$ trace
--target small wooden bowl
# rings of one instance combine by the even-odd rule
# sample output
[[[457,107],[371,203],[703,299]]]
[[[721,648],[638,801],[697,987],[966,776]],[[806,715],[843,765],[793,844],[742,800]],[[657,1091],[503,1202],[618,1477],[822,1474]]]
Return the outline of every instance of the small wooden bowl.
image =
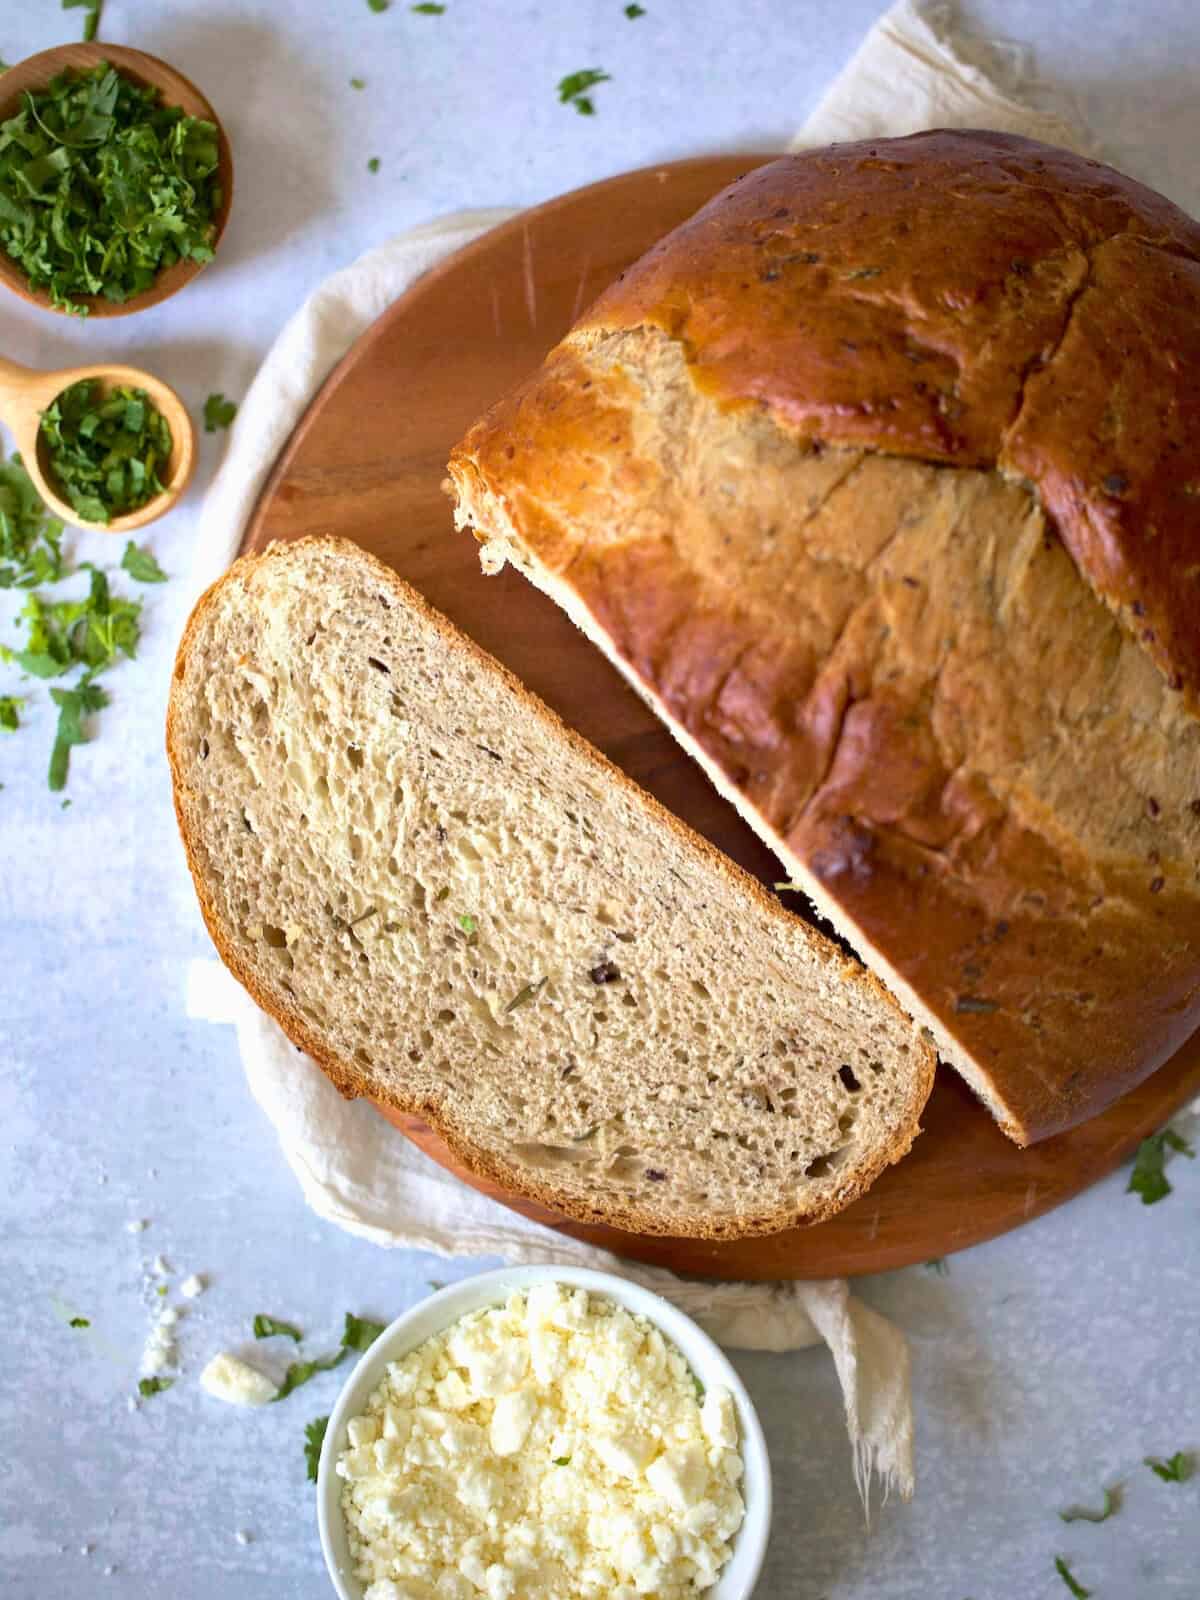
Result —
[[[0,76],[0,122],[18,113],[23,92],[40,90],[65,71],[87,71],[104,61],[141,86],[157,88],[164,104],[179,107],[185,114],[214,123],[218,137],[218,180],[222,189],[222,202],[214,218],[213,249],[219,244],[230,213],[233,191],[233,162],[227,134],[208,100],[191,81],[159,58],[137,50],[99,42],[61,45],[28,57]],[[78,303],[87,306],[90,317],[123,317],[164,301],[191,281],[208,264],[185,259],[160,272],[150,287],[119,304],[98,296],[76,296]],[[32,287],[27,276],[7,252],[0,248],[0,281],[31,304],[66,315],[72,314],[53,304],[47,292]]]

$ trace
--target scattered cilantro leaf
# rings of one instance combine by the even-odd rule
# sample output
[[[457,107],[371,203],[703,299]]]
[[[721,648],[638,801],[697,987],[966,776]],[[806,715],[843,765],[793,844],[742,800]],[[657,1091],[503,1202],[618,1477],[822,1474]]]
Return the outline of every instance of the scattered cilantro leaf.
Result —
[[[91,42],[96,38],[102,8],[103,0],[62,0],[62,10],[68,10],[81,8],[85,10],[82,38],[83,42]]]
[[[71,639],[71,648],[85,664],[93,677],[113,664],[120,653],[134,660],[140,638],[140,620],[141,602],[111,596],[105,574],[93,568],[91,578],[91,588],[84,620],[88,624],[84,631],[77,624]]]
[[[390,0],[367,0],[369,8],[373,13],[383,13],[389,8]]]
[[[66,784],[71,747],[86,741],[86,718],[107,706],[109,695],[93,680],[122,657],[135,658],[140,635],[140,602],[112,595],[106,574],[85,562],[90,571],[89,593],[85,599],[49,603],[36,593],[29,594],[18,618],[27,628],[24,650],[0,644],[0,661],[11,663],[33,677],[48,679],[62,676],[77,667],[84,668],[71,688],[52,688],[51,695],[60,712],[49,764],[48,783],[54,793]]]
[[[1077,1581],[1072,1574],[1065,1560],[1059,1556],[1055,1557],[1055,1569],[1073,1596],[1078,1600],[1088,1600],[1092,1592]]]
[[[330,1418],[326,1415],[315,1419],[305,1426],[305,1441],[304,1450],[308,1482],[317,1482],[320,1454]]]
[[[217,127],[163,104],[158,89],[137,84],[103,61],[87,72],[64,72],[43,89],[24,94],[20,111],[4,123],[0,143],[0,245],[55,307],[86,315],[80,296],[98,295],[119,304],[151,286],[160,271],[186,258],[200,263],[212,258],[216,215],[224,198],[218,178]]]
[[[352,1349],[358,1352],[365,1352],[385,1329],[386,1324],[356,1317],[347,1312],[342,1339],[342,1347],[346,1350]]]
[[[155,1293],[158,1297],[165,1297],[168,1293],[168,1288],[166,1284],[161,1284],[156,1287]]]
[[[1171,1458],[1145,1457],[1143,1462],[1164,1482],[1182,1483],[1191,1479],[1195,1472],[1196,1464],[1194,1455],[1184,1452],[1176,1452]]]
[[[410,8],[415,14],[428,15],[443,15],[447,9],[445,4],[439,3],[435,0],[421,0],[421,3],[413,4]]]
[[[581,115],[594,115],[595,110],[594,103],[586,91],[598,83],[611,80],[610,74],[598,69],[584,69],[561,78],[557,87],[558,96],[560,104],[572,104]]]
[[[33,587],[58,580],[63,574],[62,540],[63,524],[50,516],[19,457],[15,452],[9,461],[0,460],[0,589]]]
[[[337,1368],[352,1352],[365,1352],[384,1329],[386,1325],[346,1313],[340,1349],[329,1356],[293,1363],[287,1369],[274,1400],[278,1402],[320,1373]]]
[[[692,1379],[697,1399],[702,1400],[705,1394],[705,1387],[701,1379],[693,1372]]]
[[[1142,1141],[1138,1149],[1126,1192],[1138,1194],[1144,1205],[1152,1205],[1163,1199],[1173,1191],[1165,1172],[1166,1153],[1168,1149],[1193,1159],[1194,1152],[1189,1143],[1173,1129],[1166,1128]]]
[[[48,604],[38,596],[31,594],[18,616],[18,621],[26,623],[28,629],[26,649],[18,650],[8,646],[0,646],[0,659],[17,665],[22,671],[39,678],[51,678],[67,671],[72,663],[72,658],[68,628],[85,613],[87,603],[75,602]]]
[[[459,915],[458,924],[464,933],[470,935],[475,933],[477,929],[477,923],[475,918],[468,914]]]
[[[925,1269],[931,1271],[939,1276],[948,1276],[950,1271],[949,1266],[944,1257],[929,1259],[924,1264]]]
[[[19,709],[25,702],[22,698],[14,696],[0,696],[0,729],[9,732],[14,732],[18,730],[20,724]]]
[[[428,1287],[433,1292],[438,1292],[446,1287],[445,1281],[427,1280]]]
[[[320,1373],[336,1368],[349,1354],[348,1348],[344,1346],[331,1356],[289,1364],[282,1381],[272,1403],[278,1402]]]
[[[96,685],[84,680],[78,690],[51,689],[51,697],[59,708],[59,718],[48,770],[48,786],[52,792],[59,792],[66,786],[71,747],[88,741],[83,722],[86,716],[103,708],[110,701],[107,693]]]
[[[290,1323],[262,1314],[256,1314],[253,1320],[253,1333],[256,1340],[279,1335],[288,1337],[298,1344],[303,1337],[300,1329]]]
[[[633,20],[646,15],[645,9],[640,5],[636,3],[631,3],[624,6],[624,14],[628,19]]]
[[[349,79],[350,87],[356,90],[363,90],[366,86],[366,80],[356,76]]]
[[[81,1316],[74,1316],[69,1319],[69,1327],[76,1329],[88,1329],[91,1325],[90,1320]]]
[[[169,425],[144,390],[121,386],[105,393],[98,380],[84,379],[70,386],[42,413],[40,433],[46,444],[51,480],[84,522],[107,524],[113,516],[132,512],[165,490],[159,472],[171,456],[172,440]]]
[[[367,163],[367,169],[370,173],[374,174],[379,172],[381,163],[379,157],[371,157]]]
[[[139,1380],[138,1387],[139,1393],[144,1397],[149,1397],[157,1393],[164,1392],[172,1387],[175,1380],[170,1378],[150,1377]]]
[[[168,575],[163,571],[152,553],[131,540],[126,545],[120,565],[135,581],[146,584],[164,582],[168,580]]]
[[[1121,1486],[1103,1489],[1104,1501],[1102,1509],[1096,1510],[1080,1505],[1073,1506],[1059,1512],[1060,1519],[1065,1523],[1084,1521],[1097,1524],[1105,1522],[1121,1508],[1122,1501]]]
[[[529,1003],[534,999],[548,981],[548,977],[544,976],[534,983],[526,985],[514,995],[504,1008],[504,1014],[509,1014]]]
[[[237,403],[227,399],[222,392],[209,394],[204,404],[203,412],[205,432],[211,433],[228,428],[236,416],[238,408]]]
[[[562,1456],[557,1458],[552,1458],[552,1464],[560,1467],[569,1464],[572,1458],[569,1456]]]
[[[0,645],[0,660],[14,662],[23,671],[40,678],[55,677],[82,663],[91,678],[113,665],[119,654],[134,659],[140,637],[140,602],[112,596],[104,572],[92,568],[90,592],[85,601],[48,602],[31,593],[18,617],[27,625],[27,645],[23,651]]]

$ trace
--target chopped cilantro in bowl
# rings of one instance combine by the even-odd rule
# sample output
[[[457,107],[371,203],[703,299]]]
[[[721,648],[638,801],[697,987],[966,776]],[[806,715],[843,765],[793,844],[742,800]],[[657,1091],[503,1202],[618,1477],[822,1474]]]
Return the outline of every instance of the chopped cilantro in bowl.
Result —
[[[66,388],[42,414],[38,453],[53,485],[84,522],[103,524],[137,509],[166,490],[163,478],[173,445],[168,423],[143,389],[120,386],[106,391],[96,379],[84,379]]]
[[[42,89],[22,93],[18,109],[0,124],[0,247],[36,290],[46,294],[54,308],[86,315],[84,297],[97,296],[119,305],[149,289],[162,271],[186,259],[200,264],[212,258],[224,195],[219,175],[220,137],[216,125],[163,103],[158,91],[102,62],[88,71],[63,73]]]

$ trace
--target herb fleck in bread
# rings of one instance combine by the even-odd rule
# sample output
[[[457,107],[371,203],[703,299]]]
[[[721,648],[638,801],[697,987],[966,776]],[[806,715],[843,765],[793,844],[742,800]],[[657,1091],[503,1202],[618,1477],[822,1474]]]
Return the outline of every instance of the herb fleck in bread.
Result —
[[[881,986],[648,798],[386,568],[347,541],[304,540],[240,562],[200,600],[179,647],[166,734],[179,824],[205,918],[225,964],[341,1089],[428,1118],[470,1170],[567,1214],[646,1232],[730,1238],[821,1219],[841,1208],[910,1147],[933,1078],[933,1052]]]

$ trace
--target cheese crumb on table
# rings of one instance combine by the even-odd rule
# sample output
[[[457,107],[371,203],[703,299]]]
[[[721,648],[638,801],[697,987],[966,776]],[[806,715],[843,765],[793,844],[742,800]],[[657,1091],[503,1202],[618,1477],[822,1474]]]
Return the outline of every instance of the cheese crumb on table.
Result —
[[[210,1360],[200,1375],[200,1384],[210,1395],[227,1403],[249,1406],[256,1406],[271,1402],[278,1392],[276,1384],[263,1373],[228,1352],[221,1352]]]
[[[337,1460],[350,1551],[367,1600],[560,1600],[684,1600],[716,1582],[744,1513],[736,1410],[728,1390],[714,1387],[701,1394],[683,1357],[651,1323],[602,1297],[549,1282],[511,1296],[506,1305],[470,1314],[387,1369],[385,1379],[347,1429],[347,1444]]]
[[[141,1361],[141,1376],[155,1376],[176,1365],[177,1351],[175,1340],[175,1329],[180,1319],[180,1310],[170,1307],[163,1307],[151,1327],[144,1346]]]
[[[203,1293],[207,1285],[206,1280],[202,1275],[192,1273],[184,1278],[180,1285],[180,1291],[185,1298],[193,1299]]]

